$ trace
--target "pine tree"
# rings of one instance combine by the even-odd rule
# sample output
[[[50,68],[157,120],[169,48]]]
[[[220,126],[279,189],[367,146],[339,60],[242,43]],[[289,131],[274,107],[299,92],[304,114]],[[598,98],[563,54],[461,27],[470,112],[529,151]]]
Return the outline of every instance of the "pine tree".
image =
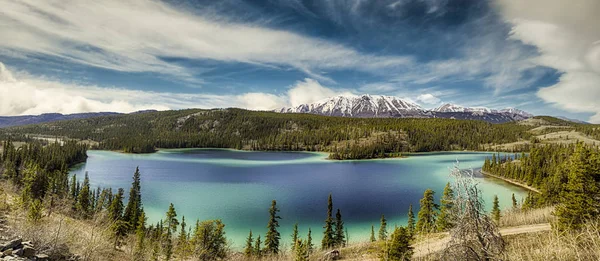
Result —
[[[374,225],[372,225],[371,228],[370,242],[375,242],[376,240],[374,232]]]
[[[258,237],[256,239],[254,247],[254,255],[261,258],[263,250],[261,248],[261,244],[262,244],[261,240],[261,236],[259,234]]]
[[[590,155],[589,151],[582,143],[578,143],[575,152],[570,158],[568,162],[568,181],[559,199],[560,204],[556,207],[555,214],[558,218],[556,228],[562,231],[570,229],[575,230],[580,229],[585,221],[597,216],[600,210],[600,203],[597,199],[600,194],[600,190],[593,176],[598,174],[591,172],[596,169],[595,162],[590,162]]]
[[[177,241],[177,253],[179,254],[180,258],[185,260],[187,257],[188,239],[188,235],[186,229],[186,225],[185,218],[183,215],[182,218],[180,225],[180,232]]]
[[[69,185],[70,191],[69,195],[70,193],[71,198],[76,199],[77,199],[77,181],[76,174],[74,174],[71,176],[70,187]]]
[[[409,205],[408,216],[408,221],[407,228],[411,234],[414,234],[415,230],[415,218],[413,210],[413,205],[411,204]]]
[[[438,208],[437,204],[435,204],[434,199],[434,191],[428,188],[424,193],[424,197],[420,201],[420,209],[418,213],[418,220],[416,224],[416,231],[422,233],[427,233],[433,231],[435,227],[436,216],[436,212]]]
[[[134,229],[138,221],[139,216],[142,211],[141,189],[140,180],[140,176],[139,167],[136,167],[135,174],[134,172],[132,185],[130,189],[128,203],[125,209],[124,214],[124,221],[128,223],[132,229]]]
[[[252,230],[250,230],[249,235],[246,241],[246,245],[244,249],[244,255],[248,258],[252,256],[253,256],[254,252],[255,252],[253,246],[254,241],[253,237]]]
[[[515,210],[518,208],[518,204],[516,198],[515,199],[515,195],[513,192],[512,197],[512,209]]]
[[[309,250],[307,242],[303,240],[299,239],[298,239],[294,245],[296,245],[296,247],[293,251],[294,255],[294,261],[308,261],[309,259]]]
[[[269,222],[267,226],[267,233],[265,239],[265,252],[272,254],[278,254],[279,248],[280,234],[277,229],[279,226],[278,219],[282,218],[276,214],[280,211],[279,210],[276,205],[276,200],[273,200],[269,211],[270,217]]]
[[[412,240],[412,235],[407,228],[403,227],[397,227],[392,234],[390,239],[389,246],[387,246],[387,260],[393,261],[400,260],[404,261],[405,260],[410,260],[413,254],[412,247],[409,245]]]
[[[123,194],[124,192],[122,188],[119,188],[117,193],[112,200],[108,210],[109,214],[109,217],[113,222],[122,219],[123,205],[123,200],[122,202]]]
[[[113,224],[111,227],[114,233],[115,237],[114,246],[115,248],[120,245],[121,239],[126,235],[127,231],[127,225],[122,219],[122,215],[124,206],[122,201],[124,192],[123,188],[119,188],[117,193],[114,197],[112,201],[108,210],[109,217]]]
[[[77,198],[76,208],[78,212],[81,217],[86,218],[89,216],[90,212],[91,204],[90,200],[91,196],[89,180],[88,174],[86,171],[83,183],[83,184]]]
[[[314,247],[312,241],[312,235],[311,228],[309,228],[307,238],[307,242],[308,252],[311,253],[312,253]]]
[[[499,224],[501,216],[501,213],[499,205],[499,200],[497,196],[498,195],[494,195],[492,212],[492,219],[497,223],[495,224]]]
[[[165,224],[168,231],[169,229],[170,234],[172,234],[176,231],[179,224],[179,223],[176,217],[177,217],[177,214],[175,209],[173,203],[170,203],[170,205],[166,215]]]
[[[335,243],[337,247],[344,247],[346,243],[346,240],[344,230],[344,222],[343,222],[341,213],[340,209],[337,209],[335,225]]]
[[[453,227],[454,225],[451,212],[454,204],[454,193],[449,183],[447,183],[444,189],[442,199],[441,197],[440,203],[441,209],[440,207],[440,212],[437,219],[436,224],[438,231],[444,231],[449,229]]]
[[[296,246],[296,244],[298,241],[298,223],[295,223],[293,229],[292,236],[291,234],[292,240],[292,251],[294,251]]]
[[[381,241],[383,241],[387,240],[387,220],[386,220],[384,215],[382,215],[381,218],[380,223],[380,227],[378,235],[378,239]]]
[[[140,215],[136,229],[136,243],[134,256],[135,260],[145,260],[145,240],[146,235],[145,226],[145,214],[143,211]]]
[[[323,238],[322,241],[321,248],[324,249],[328,249],[333,247],[335,243],[334,233],[333,228],[334,222],[332,217],[333,213],[333,209],[332,196],[333,195],[329,194],[328,201],[327,213],[327,217],[325,221]]]

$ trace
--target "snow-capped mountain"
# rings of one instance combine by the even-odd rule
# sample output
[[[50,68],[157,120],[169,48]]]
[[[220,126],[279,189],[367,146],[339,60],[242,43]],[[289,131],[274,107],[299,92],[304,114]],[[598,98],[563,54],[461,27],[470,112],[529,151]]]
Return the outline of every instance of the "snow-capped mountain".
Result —
[[[519,109],[513,108],[506,108],[499,111],[500,113],[512,115],[515,120],[522,120],[533,117],[534,115]]]
[[[290,108],[283,108],[276,110],[277,112],[288,113],[309,113],[332,116],[357,117],[386,117],[413,116],[418,116],[424,113],[425,110],[417,104],[407,100],[392,96],[372,95],[365,94],[363,95],[342,95],[328,98],[309,104],[302,104],[298,106]]]
[[[406,118],[445,118],[458,119],[481,120],[494,123],[499,123],[522,120],[534,116],[519,109],[509,108],[498,110],[481,107],[466,107],[453,104],[445,104],[437,108],[429,110],[424,109],[417,104],[406,99],[391,96],[373,95],[364,94],[362,95],[344,95],[327,98],[310,104],[304,104],[294,107],[277,109],[276,112],[285,113],[307,113],[330,116],[355,117],[383,117]]]
[[[452,104],[448,103],[434,109],[431,111],[442,112],[464,112],[485,113],[498,113],[498,111],[497,110],[493,110],[485,107],[466,107],[454,104]]]

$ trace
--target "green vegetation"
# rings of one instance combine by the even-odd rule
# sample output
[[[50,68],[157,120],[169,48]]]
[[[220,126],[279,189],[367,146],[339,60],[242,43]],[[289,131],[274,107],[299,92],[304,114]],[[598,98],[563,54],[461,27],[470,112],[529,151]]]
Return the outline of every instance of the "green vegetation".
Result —
[[[500,223],[501,213],[501,211],[499,205],[499,200],[497,195],[494,195],[492,211],[491,210],[492,219],[498,224]]]
[[[451,213],[454,203],[454,192],[451,187],[449,181],[445,187],[443,193],[440,204],[441,208],[436,221],[436,227],[438,231],[445,231],[452,228],[454,225],[454,221],[452,215],[451,217]],[[413,208],[409,209],[409,213],[413,210],[411,209]]]
[[[318,151],[331,152],[331,159],[354,159],[388,157],[397,157],[406,152],[446,151],[451,150],[480,150],[482,144],[495,144],[515,142],[521,139],[529,139],[531,135],[526,131],[533,127],[519,125],[515,123],[493,124],[480,121],[441,119],[350,118],[321,116],[306,114],[286,114],[250,111],[238,109],[212,110],[192,110],[153,112],[99,117],[0,129],[0,138],[10,136],[14,139],[26,139],[25,134],[34,135],[46,135],[50,137],[66,137],[97,142],[96,149],[116,150],[133,153],[143,153],[154,152],[156,148],[229,148],[254,150],[307,151]]]
[[[431,189],[427,189],[424,193],[423,197],[420,201],[420,209],[418,213],[418,220],[416,224],[416,231],[420,233],[432,233],[435,229],[436,219],[437,215],[437,211],[439,207],[434,201],[434,196],[435,192]]]
[[[269,211],[270,218],[267,227],[268,230],[265,239],[265,247],[264,251],[268,254],[273,254],[275,255],[279,253],[280,238],[280,234],[277,229],[279,225],[278,219],[282,218],[276,214],[280,211],[276,205],[276,200],[273,200]]]

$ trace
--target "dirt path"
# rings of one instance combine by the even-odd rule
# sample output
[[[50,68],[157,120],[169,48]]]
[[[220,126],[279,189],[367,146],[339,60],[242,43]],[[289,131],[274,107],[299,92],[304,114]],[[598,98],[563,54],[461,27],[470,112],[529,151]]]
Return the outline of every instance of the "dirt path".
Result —
[[[422,257],[427,255],[433,253],[443,250],[449,241],[448,233],[439,233],[431,236],[431,238],[425,240],[415,245],[413,245],[414,249],[413,257]],[[500,228],[500,234],[504,236],[520,234],[547,231],[551,229],[550,224],[546,223],[542,224],[528,225],[512,227]]]

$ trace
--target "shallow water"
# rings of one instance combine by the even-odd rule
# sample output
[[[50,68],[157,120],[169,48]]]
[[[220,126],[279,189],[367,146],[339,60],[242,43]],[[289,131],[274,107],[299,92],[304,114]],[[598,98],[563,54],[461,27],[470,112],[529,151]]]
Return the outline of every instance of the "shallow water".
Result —
[[[105,151],[88,151],[88,161],[75,167],[71,170],[81,179],[87,170],[93,186],[129,189],[135,167],[139,166],[141,172],[143,205],[150,222],[155,223],[163,217],[171,201],[175,206],[179,217],[185,216],[188,224],[193,224],[196,219],[222,219],[226,226],[226,233],[234,248],[242,247],[249,230],[256,234],[265,234],[271,200],[275,199],[281,211],[280,231],[284,242],[289,242],[293,224],[298,222],[301,236],[305,237],[310,226],[315,245],[320,245],[323,222],[326,218],[327,196],[332,192],[334,207],[341,210],[351,241],[367,240],[369,236],[371,224],[377,230],[381,214],[386,214],[389,230],[396,225],[406,225],[408,205],[413,204],[416,215],[424,190],[430,188],[436,191],[436,201],[441,194],[446,183],[450,181],[449,170],[458,159],[461,168],[480,168],[488,153],[455,152],[414,154],[407,158],[357,161],[332,161],[324,159],[327,155],[320,153],[284,152],[253,152],[207,149],[183,149],[179,150],[162,150],[153,154],[127,154]],[[512,192],[520,201],[526,194],[525,190],[495,179],[477,177],[484,199],[489,209],[494,195],[498,195],[502,207],[510,206]]]

